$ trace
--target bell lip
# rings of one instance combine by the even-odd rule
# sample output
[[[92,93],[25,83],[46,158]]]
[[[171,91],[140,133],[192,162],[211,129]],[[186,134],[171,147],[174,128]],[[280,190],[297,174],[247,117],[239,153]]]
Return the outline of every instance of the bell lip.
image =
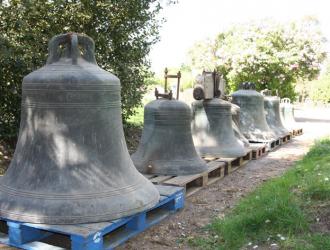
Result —
[[[96,215],[70,216],[31,216],[19,213],[13,213],[6,210],[0,210],[0,216],[7,219],[27,223],[57,225],[55,224],[62,225],[82,224],[87,223],[94,223],[111,221],[129,216],[142,212],[151,208],[155,206],[159,201],[159,195],[158,198],[151,201],[143,206],[135,208],[121,212],[109,213]]]
[[[225,152],[222,152],[218,149],[221,147],[214,147],[213,149],[209,150],[204,150],[203,147],[201,147],[197,148],[198,151],[200,156],[205,157],[211,157],[228,158],[232,158],[245,156],[247,152],[245,148],[244,146],[243,148],[243,152],[239,154],[229,154]],[[213,150],[215,151],[212,151]],[[209,152],[206,152],[207,151]]]
[[[139,184],[139,188],[131,192],[120,195],[121,199],[126,196],[124,203],[126,204],[129,201],[126,207],[132,204],[137,204],[129,209],[122,211],[115,209],[110,205],[107,210],[111,212],[100,214],[102,213],[95,214],[91,209],[87,210],[91,215],[86,214],[78,215],[68,215],[68,213],[64,216],[59,216],[54,214],[42,215],[42,206],[38,207],[37,205],[28,208],[23,212],[10,212],[13,207],[19,207],[19,204],[24,204],[23,200],[15,206],[15,201],[7,198],[9,196],[14,197],[4,192],[0,192],[0,197],[4,197],[6,201],[10,201],[6,204],[12,204],[9,210],[1,208],[1,198],[0,201],[0,217],[10,220],[18,221],[26,223],[45,224],[51,224],[66,225],[88,223],[108,222],[125,217],[133,215],[137,213],[145,211],[155,206],[159,202],[160,198],[159,192],[156,188],[150,181],[143,177]],[[143,192],[147,193],[149,199],[145,202],[138,202],[133,199],[139,192],[143,196]],[[57,207],[59,210],[62,205],[72,204],[69,199],[58,199],[51,201],[56,201]],[[111,205],[111,198],[107,197],[96,197],[95,200],[104,201],[99,203],[100,205],[110,203]],[[87,206],[94,200],[91,198],[89,199],[85,199],[79,200],[84,202]],[[41,213],[37,215],[27,214],[34,210],[34,213]],[[25,197],[25,200],[31,201],[31,197]],[[33,200],[36,201],[41,200],[38,198]],[[74,205],[70,208],[74,211]],[[67,211],[71,211],[68,208]]]
[[[175,162],[177,164],[171,165],[176,168],[177,171],[173,170],[174,171],[168,171],[169,167],[165,166],[160,167],[150,168],[150,170],[148,166],[153,165],[158,165],[154,164],[152,160],[147,163],[142,163],[144,162],[140,160],[138,163],[136,159],[134,163],[134,164],[139,172],[143,174],[160,175],[176,176],[181,175],[189,175],[200,174],[207,171],[208,168],[206,163],[200,158],[199,160],[199,158],[195,160],[189,160],[192,162],[196,163],[197,160],[201,164],[194,164],[194,169],[191,169],[192,164],[186,163],[189,161],[185,160],[171,160],[171,162]],[[154,161],[159,163],[158,164],[162,164],[162,162],[168,162],[165,160],[156,160]],[[188,171],[179,171],[182,169],[188,169]],[[187,164],[185,164],[180,164],[180,162],[185,163]],[[198,155],[197,153],[196,151],[196,155]],[[151,170],[153,169],[154,171]]]
[[[51,194],[44,193],[30,192],[26,192],[26,191],[9,187],[0,183],[0,195],[4,194],[15,197],[16,196],[26,198],[28,197],[33,199],[54,200],[78,200],[96,198],[100,199],[110,197],[120,196],[124,194],[128,194],[137,190],[141,186],[141,182],[136,182],[136,183],[112,190],[103,192],[86,193],[74,194],[59,194],[55,193]],[[1,209],[1,202],[0,207]]]
[[[148,174],[163,175],[176,176],[183,175],[181,176],[192,175],[199,174],[203,173],[207,171],[207,168],[203,169],[204,170],[192,171],[179,171],[175,172],[167,171],[162,171],[148,172],[144,172],[144,174]]]

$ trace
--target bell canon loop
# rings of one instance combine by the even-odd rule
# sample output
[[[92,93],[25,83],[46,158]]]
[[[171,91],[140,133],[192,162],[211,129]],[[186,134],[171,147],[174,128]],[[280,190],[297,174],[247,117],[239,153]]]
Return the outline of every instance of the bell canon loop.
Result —
[[[24,77],[22,89],[22,104],[19,136],[13,159],[0,184],[0,216],[13,220],[36,223],[57,224],[71,224],[107,221],[134,214],[152,207],[159,201],[159,193],[153,185],[136,170],[129,156],[123,132],[120,102],[120,80],[115,76],[97,66],[94,55],[94,42],[89,36],[73,33],[57,35],[49,43],[49,56],[46,65]]]

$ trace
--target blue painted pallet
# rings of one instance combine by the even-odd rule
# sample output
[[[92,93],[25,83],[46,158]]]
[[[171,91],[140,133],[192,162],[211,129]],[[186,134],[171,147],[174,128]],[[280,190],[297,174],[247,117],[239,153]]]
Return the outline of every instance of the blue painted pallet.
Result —
[[[55,225],[35,224],[12,221],[0,218],[0,222],[3,223],[2,228],[6,227],[5,233],[0,233],[0,243],[28,250],[44,250],[65,249],[70,248],[74,250],[99,250],[104,249],[111,250],[123,243],[134,236],[166,218],[170,214],[175,212],[183,207],[185,194],[182,187],[155,185],[161,196],[159,203],[151,209],[142,212],[135,215],[108,222],[71,225]],[[57,246],[47,243],[47,239],[55,237],[66,237],[69,244],[68,246]]]

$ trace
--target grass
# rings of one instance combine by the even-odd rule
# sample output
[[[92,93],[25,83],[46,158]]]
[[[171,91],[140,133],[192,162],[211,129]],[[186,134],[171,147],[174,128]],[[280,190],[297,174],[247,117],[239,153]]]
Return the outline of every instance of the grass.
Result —
[[[191,245],[200,249],[249,249],[256,245],[264,247],[263,249],[269,249],[271,244],[276,244],[282,249],[330,249],[330,236],[329,232],[330,218],[330,139],[325,139],[316,143],[302,160],[297,162],[293,168],[280,177],[267,182],[259,187],[253,192],[241,200],[235,208],[223,219],[216,219],[208,226],[204,230],[208,233],[203,237],[194,238],[189,241]]]
[[[135,151],[136,150],[139,143],[143,127],[144,119],[144,107],[140,106],[140,107],[135,108],[135,114],[128,118],[125,124],[124,122],[124,128],[125,136],[128,148],[131,153]]]
[[[131,116],[127,119],[127,123],[131,125],[132,126],[138,127],[142,127],[143,126],[144,118],[144,107],[140,106],[140,107],[135,108],[135,114]]]

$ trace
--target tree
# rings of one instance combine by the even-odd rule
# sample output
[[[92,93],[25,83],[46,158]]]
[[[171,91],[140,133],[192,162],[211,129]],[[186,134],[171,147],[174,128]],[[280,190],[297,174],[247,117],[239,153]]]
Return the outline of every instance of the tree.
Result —
[[[224,76],[228,83],[231,91],[236,90],[240,82],[248,81],[255,82],[258,90],[266,88],[273,90],[278,90],[280,96],[295,99],[294,84],[297,80],[312,79],[316,77],[319,73],[321,64],[326,56],[324,45],[325,41],[321,34],[317,20],[310,18],[306,18],[299,22],[293,22],[285,24],[277,23],[270,20],[263,20],[260,22],[254,22],[233,26],[226,31],[219,34],[216,40],[212,43],[206,42],[211,48],[198,53],[201,58],[205,53],[208,58],[214,58],[212,62]],[[192,66],[202,67],[191,60]],[[201,46],[196,44],[196,51],[200,50]],[[203,62],[201,60],[195,59],[195,61]],[[211,56],[209,51],[214,51]]]
[[[27,74],[43,65],[47,57],[47,43],[55,35],[72,31],[86,34],[94,39],[96,46],[96,58],[100,67],[112,72],[120,78],[122,87],[122,100],[123,118],[125,119],[133,113],[133,108],[140,104],[145,88],[145,79],[150,76],[148,54],[152,45],[159,39],[158,31],[162,21],[158,16],[162,7],[161,0],[129,0],[125,1],[115,0],[57,0],[53,1],[45,0],[13,0],[0,3],[0,124],[0,137],[12,137],[17,135],[19,120],[21,86],[22,78]]]
[[[307,87],[307,94],[314,102],[329,103],[330,103],[330,63],[328,62],[327,66],[324,73],[319,77],[319,79],[309,82],[306,83]]]
[[[194,69],[193,70],[200,73],[204,70],[209,71],[213,71],[217,66],[216,47],[214,41],[209,38],[208,39],[196,42],[192,48],[188,51],[188,57],[190,62]]]

